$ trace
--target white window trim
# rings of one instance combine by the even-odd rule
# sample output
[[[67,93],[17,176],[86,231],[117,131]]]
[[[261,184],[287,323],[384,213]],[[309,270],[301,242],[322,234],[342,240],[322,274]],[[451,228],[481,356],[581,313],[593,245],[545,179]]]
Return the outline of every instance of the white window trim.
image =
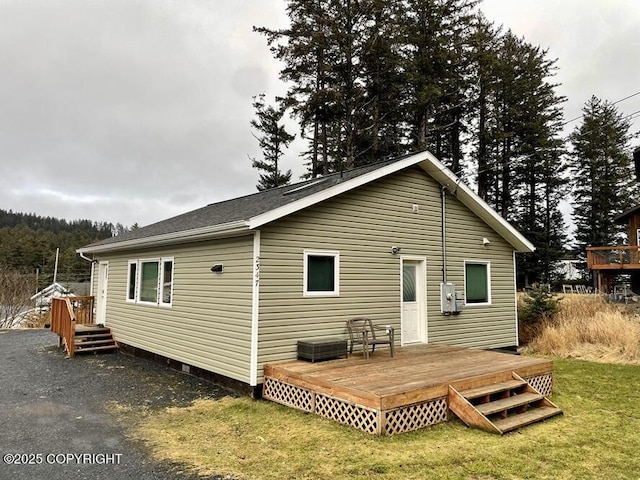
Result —
[[[138,277],[139,265],[137,260],[129,260],[127,266],[127,281],[125,295],[125,301],[128,303],[136,303],[138,294],[137,292],[138,284]],[[129,288],[131,284],[131,264],[136,265],[136,277],[134,280],[135,283],[134,286],[133,298],[131,300],[129,297]]]
[[[492,305],[491,265],[491,261],[473,260],[464,260],[464,280],[465,302],[465,307],[484,307]],[[466,266],[469,264],[482,265],[486,265],[487,269],[487,294],[488,302],[473,302],[471,303],[467,302],[467,289]]]
[[[173,297],[175,264],[174,257],[164,257],[160,259],[159,285],[158,298],[159,306],[164,307],[172,307]],[[164,275],[165,275],[164,264],[170,262],[171,262],[172,266],[171,275],[170,302],[163,302],[163,292],[165,280]]]
[[[125,296],[126,303],[147,306],[151,306],[167,308],[171,308],[173,304],[175,277],[175,261],[174,257],[156,257],[152,258],[143,258],[135,260],[129,260],[127,264],[127,280]],[[158,263],[158,276],[156,290],[156,301],[154,302],[140,300],[142,279],[142,265],[145,263]],[[171,301],[166,303],[162,301],[163,286],[165,282],[164,275],[164,264],[168,262],[172,263],[171,293],[170,291]],[[129,290],[130,282],[131,264],[136,264],[136,279],[134,299],[129,299]]]
[[[340,255],[339,251],[325,250],[303,250],[303,297],[339,297],[340,260]],[[334,291],[308,291],[307,278],[308,280],[308,260],[309,256],[330,256],[334,257]]]
[[[158,276],[156,288],[156,301],[154,302],[144,301],[140,299],[141,295],[142,279],[142,273],[143,269],[142,267],[144,263],[157,263],[159,268],[161,267],[160,258],[145,258],[138,260],[137,275],[138,276],[136,292],[136,303],[140,305],[154,306],[158,306],[158,300],[161,274],[158,271]]]

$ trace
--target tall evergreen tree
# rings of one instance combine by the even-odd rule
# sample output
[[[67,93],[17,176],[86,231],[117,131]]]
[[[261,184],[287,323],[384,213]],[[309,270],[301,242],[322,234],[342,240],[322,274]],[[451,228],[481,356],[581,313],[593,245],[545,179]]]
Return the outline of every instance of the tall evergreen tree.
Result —
[[[278,108],[265,104],[265,94],[254,97],[253,105],[255,109],[256,117],[249,122],[256,132],[255,136],[263,153],[263,160],[252,159],[252,167],[264,172],[260,176],[257,189],[261,191],[288,184],[291,179],[291,169],[284,173],[280,169],[279,162],[284,153],[284,149],[294,140],[295,136],[289,134],[281,123],[285,110],[282,106]]]
[[[555,93],[557,85],[550,82],[556,70],[555,61],[548,58],[548,52],[532,45],[508,31],[504,34],[479,15],[471,40],[475,82],[474,95],[475,114],[474,123],[474,156],[476,160],[478,193],[504,217],[515,224],[537,247],[534,253],[519,256],[520,284],[553,281],[555,262],[564,255],[564,225],[558,203],[565,191],[563,152],[561,104],[566,100]]]
[[[622,242],[623,229],[614,223],[613,218],[631,206],[632,202],[632,194],[635,190],[631,156],[628,152],[630,137],[629,131],[630,123],[617,110],[616,106],[593,95],[583,108],[583,122],[570,134],[570,141],[573,149],[570,159],[570,168],[574,198],[574,219],[576,226],[576,237],[579,254],[584,255],[585,246],[614,245]]]
[[[564,224],[559,208],[559,203],[566,191],[563,174],[567,166],[563,160],[563,141],[560,136],[563,116],[561,106],[566,99],[555,94],[556,85],[549,82],[555,72],[555,60],[548,59],[546,50],[524,44],[522,87],[527,94],[521,99],[516,118],[515,133],[518,143],[516,153],[521,156],[515,164],[514,181],[516,185],[514,205],[515,213],[513,219],[522,232],[536,245],[536,252],[520,257],[521,270],[526,276],[524,283],[537,282],[548,283],[555,279],[554,265],[564,254]]]
[[[364,91],[364,102],[361,116],[362,120],[362,127],[359,132],[357,149],[358,153],[357,164],[366,164],[391,156],[396,156],[405,152],[406,148],[402,125],[404,121],[402,66],[400,59],[401,38],[397,26],[403,6],[402,0],[371,0],[363,33],[362,72],[362,80]]]
[[[470,36],[471,53],[470,58],[473,68],[474,87],[471,93],[474,112],[475,136],[475,144],[472,155],[475,161],[478,195],[484,200],[489,202],[489,198],[496,174],[492,149],[492,138],[496,123],[493,116],[494,112],[491,106],[496,83],[497,55],[500,39],[500,30],[495,28],[481,13],[476,16],[474,28]]]
[[[330,44],[329,18],[326,14],[329,0],[289,0],[286,9],[290,24],[286,29],[271,29],[267,27],[254,27],[254,31],[265,35],[274,57],[282,62],[284,66],[280,72],[280,79],[288,83],[289,87],[286,98],[286,106],[292,110],[294,116],[299,120],[301,135],[309,141],[309,149],[303,154],[307,161],[310,176],[322,175],[331,171],[330,160],[330,130],[336,116],[334,95],[332,90],[333,76],[330,66],[330,62],[335,50]]]
[[[461,136],[464,131],[464,122],[470,119],[469,104],[465,100],[470,86],[467,54],[471,29],[474,19],[473,11],[478,0],[405,0],[403,13],[398,26],[404,33],[403,46],[405,75],[404,80],[407,85],[406,109],[408,114],[407,122],[410,130],[410,144],[417,149],[429,149],[456,173],[461,172],[462,148]]]
[[[275,57],[285,64],[279,76],[291,85],[285,101],[299,121],[303,137],[309,139],[309,150],[304,154],[307,159],[310,176],[321,175],[379,160],[381,156],[403,153],[401,90],[402,86],[400,58],[397,51],[397,23],[401,0],[290,0],[286,6],[291,25],[285,29],[274,30],[264,27],[254,29],[265,35]]]

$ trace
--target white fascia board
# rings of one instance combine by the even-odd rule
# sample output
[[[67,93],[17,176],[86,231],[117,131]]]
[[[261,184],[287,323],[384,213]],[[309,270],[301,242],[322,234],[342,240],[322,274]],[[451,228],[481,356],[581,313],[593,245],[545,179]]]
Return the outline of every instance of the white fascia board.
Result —
[[[466,206],[512,245],[516,251],[523,253],[530,253],[535,251],[535,246],[507,221],[502,217],[470,188],[469,186],[464,183],[432,155],[429,154],[429,158],[420,164],[424,171],[430,175],[449,190],[454,195]]]
[[[247,221],[238,221],[225,224],[198,228],[194,229],[129,240],[90,247],[81,248],[76,250],[77,253],[98,253],[148,247],[152,247],[187,242],[199,241],[209,239],[239,235],[250,232]]]
[[[346,181],[286,205],[256,216],[249,220],[249,228],[254,229],[314,205],[383,177],[424,161],[427,157],[433,157],[428,151],[423,151],[386,166]]]

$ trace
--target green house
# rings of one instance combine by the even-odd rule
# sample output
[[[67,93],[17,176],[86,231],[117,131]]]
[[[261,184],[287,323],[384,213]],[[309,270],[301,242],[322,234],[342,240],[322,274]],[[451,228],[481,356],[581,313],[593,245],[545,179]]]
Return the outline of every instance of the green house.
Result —
[[[296,358],[297,340],[347,337],[346,320],[361,315],[395,328],[397,347],[419,343],[439,343],[484,349],[517,347],[518,341],[515,281],[515,252],[532,252],[535,247],[428,152],[422,152],[207,206],[79,249],[81,255],[93,260],[92,294],[96,297],[96,322],[109,326],[121,347],[152,355],[191,373],[198,373],[251,394],[259,394],[265,363]]]

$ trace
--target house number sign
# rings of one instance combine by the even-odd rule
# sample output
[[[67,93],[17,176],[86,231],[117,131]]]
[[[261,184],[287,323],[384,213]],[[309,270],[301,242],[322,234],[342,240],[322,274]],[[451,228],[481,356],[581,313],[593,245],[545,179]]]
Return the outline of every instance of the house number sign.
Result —
[[[255,260],[255,271],[254,276],[255,282],[255,286],[259,286],[260,276],[260,257],[256,255]]]

